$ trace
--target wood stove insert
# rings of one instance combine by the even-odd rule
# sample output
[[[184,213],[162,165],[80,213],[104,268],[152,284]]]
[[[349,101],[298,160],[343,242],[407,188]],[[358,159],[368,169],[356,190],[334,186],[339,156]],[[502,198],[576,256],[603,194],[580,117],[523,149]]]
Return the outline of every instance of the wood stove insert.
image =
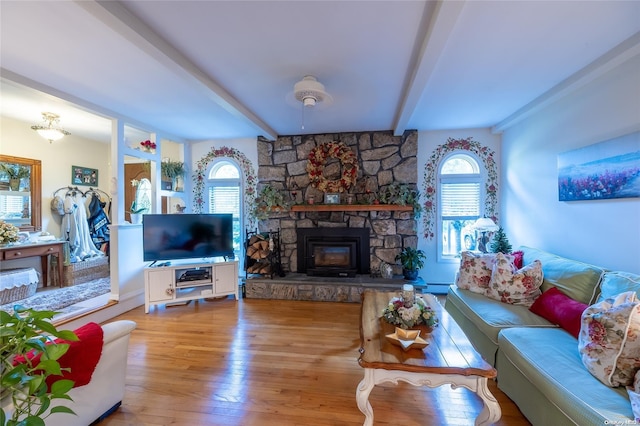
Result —
[[[370,259],[369,228],[297,228],[297,271],[308,275],[319,276],[353,277],[357,274],[368,274],[370,269]]]

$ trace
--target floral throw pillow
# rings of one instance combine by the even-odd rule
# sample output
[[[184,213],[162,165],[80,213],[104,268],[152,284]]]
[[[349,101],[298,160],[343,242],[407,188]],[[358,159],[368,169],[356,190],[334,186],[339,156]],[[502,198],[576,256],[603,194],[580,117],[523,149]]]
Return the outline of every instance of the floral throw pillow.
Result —
[[[584,365],[593,375],[606,385],[612,387],[632,385],[637,370],[640,369],[640,303],[635,292],[629,291],[608,298],[587,308],[582,315],[582,322],[578,342],[578,348]]]
[[[541,294],[540,288],[543,281],[543,274],[541,262],[537,260],[530,264],[520,269],[516,269],[511,258],[501,253],[497,253],[489,285],[487,289],[486,295],[491,298],[505,303],[523,305],[530,307]]]
[[[633,387],[627,387],[627,389],[630,399],[635,422],[640,424],[640,368],[635,375],[634,383]]]
[[[456,277],[456,287],[485,295],[490,282],[492,272],[496,257],[496,253],[476,253],[464,250],[461,254],[460,268]]]

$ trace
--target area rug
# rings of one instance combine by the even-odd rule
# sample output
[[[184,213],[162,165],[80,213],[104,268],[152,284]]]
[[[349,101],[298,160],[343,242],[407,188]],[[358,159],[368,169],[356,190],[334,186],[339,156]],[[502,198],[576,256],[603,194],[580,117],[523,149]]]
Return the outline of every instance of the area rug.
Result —
[[[93,280],[85,283],[63,288],[36,293],[34,296],[0,306],[0,310],[13,314],[15,305],[19,305],[38,310],[50,310],[59,312],[73,309],[72,305],[110,292],[110,277]]]

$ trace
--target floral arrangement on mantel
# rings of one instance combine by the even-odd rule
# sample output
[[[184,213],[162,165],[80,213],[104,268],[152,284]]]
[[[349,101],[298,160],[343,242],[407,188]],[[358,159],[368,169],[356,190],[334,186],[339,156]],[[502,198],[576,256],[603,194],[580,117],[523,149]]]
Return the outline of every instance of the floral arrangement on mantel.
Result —
[[[406,300],[401,297],[393,297],[386,308],[382,311],[382,317],[389,323],[400,327],[406,329],[417,326],[422,325],[429,327],[435,327],[438,323],[437,315],[433,309],[428,306],[422,297],[417,296],[412,300]]]
[[[331,142],[325,142],[312,149],[309,155],[306,169],[312,186],[321,191],[331,193],[341,193],[350,189],[356,182],[358,171],[358,164],[357,159],[353,151],[343,143]],[[328,158],[335,158],[340,161],[342,170],[342,175],[340,179],[336,180],[328,180],[323,173],[325,164]]]
[[[235,148],[224,146],[220,148],[212,147],[210,151],[197,162],[195,171],[192,178],[194,183],[193,198],[194,213],[200,213],[204,210],[205,200],[205,192],[206,172],[209,164],[218,158],[222,157],[231,158],[239,165],[243,172],[244,176],[244,198],[245,226],[250,229],[255,229],[256,223],[256,218],[247,213],[255,211],[255,206],[257,194],[257,184],[258,180],[253,166],[251,162],[245,154]]]
[[[157,144],[149,140],[145,140],[145,141],[140,142],[140,146],[141,145],[143,150],[147,152],[151,152],[156,149]]]
[[[498,205],[497,201],[498,183],[498,177],[497,168],[494,159],[494,151],[469,137],[469,138],[458,139],[448,138],[446,142],[435,149],[427,162],[424,175],[424,231],[424,235],[427,240],[431,240],[435,237],[436,215],[436,201],[437,197],[436,182],[437,173],[440,163],[448,153],[456,151],[467,151],[471,152],[481,159],[487,172],[486,184],[485,185],[486,193],[484,211],[486,217],[490,217],[494,222],[498,223]]]
[[[19,228],[15,226],[4,221],[0,221],[0,244],[6,244],[10,243],[17,242],[19,238]]]

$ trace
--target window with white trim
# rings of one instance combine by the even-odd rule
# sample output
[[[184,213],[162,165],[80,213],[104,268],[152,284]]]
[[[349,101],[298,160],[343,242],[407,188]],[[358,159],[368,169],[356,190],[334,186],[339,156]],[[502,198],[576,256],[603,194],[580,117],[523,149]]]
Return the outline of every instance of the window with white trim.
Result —
[[[212,164],[208,175],[206,192],[207,194],[207,212],[215,214],[230,213],[233,215],[233,239],[234,253],[237,260],[242,261],[243,257],[242,250],[242,235],[241,230],[243,229],[242,218],[242,182],[239,166],[232,161],[227,159],[220,159]]]
[[[454,151],[442,160],[438,173],[438,237],[438,260],[457,259],[463,250],[475,250],[477,243],[476,232],[471,227],[475,221],[482,216],[485,196],[485,183],[486,173],[479,160],[472,154],[460,151]]]

